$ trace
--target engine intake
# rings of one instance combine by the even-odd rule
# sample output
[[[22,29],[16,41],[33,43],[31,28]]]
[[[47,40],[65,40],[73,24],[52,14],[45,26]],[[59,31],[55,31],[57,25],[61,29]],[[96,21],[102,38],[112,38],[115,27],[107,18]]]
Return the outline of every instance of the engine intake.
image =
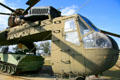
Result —
[[[57,10],[51,6],[47,6],[49,7],[34,7],[30,9],[32,10],[30,10],[28,15],[25,16],[25,20],[34,21],[40,20],[51,19],[58,17],[62,16],[61,15],[61,12]]]

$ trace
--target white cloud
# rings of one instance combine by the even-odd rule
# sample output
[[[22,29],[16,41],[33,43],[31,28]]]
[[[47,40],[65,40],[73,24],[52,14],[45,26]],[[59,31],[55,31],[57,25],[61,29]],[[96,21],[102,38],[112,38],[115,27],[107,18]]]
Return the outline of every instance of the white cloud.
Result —
[[[67,7],[61,10],[63,16],[64,15],[68,15],[66,16],[72,15],[77,13],[78,7],[74,5]]]
[[[0,0],[0,2],[4,3],[6,1],[4,0]]]
[[[8,28],[8,17],[10,16],[4,15],[0,15],[0,30],[2,30],[6,28],[7,26]],[[10,13],[11,12],[7,9],[1,6],[0,7],[0,12],[6,13]],[[0,0],[1,3],[6,4],[6,1],[4,0]]]

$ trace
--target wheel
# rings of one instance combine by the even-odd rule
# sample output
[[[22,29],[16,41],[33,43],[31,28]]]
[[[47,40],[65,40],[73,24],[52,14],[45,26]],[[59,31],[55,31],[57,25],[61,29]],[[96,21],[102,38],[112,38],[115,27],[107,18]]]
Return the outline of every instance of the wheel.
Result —
[[[10,74],[14,74],[15,71],[13,66],[10,66],[10,72],[11,70]]]
[[[2,64],[0,69],[1,69],[2,72],[4,69],[4,65]]]
[[[76,80],[85,80],[85,77],[77,77]]]
[[[10,75],[11,70],[9,64],[7,67],[7,73],[9,73]]]
[[[6,65],[2,65],[4,66],[3,72],[6,72],[7,70],[7,66]]]
[[[2,70],[2,64],[0,64],[0,70]]]

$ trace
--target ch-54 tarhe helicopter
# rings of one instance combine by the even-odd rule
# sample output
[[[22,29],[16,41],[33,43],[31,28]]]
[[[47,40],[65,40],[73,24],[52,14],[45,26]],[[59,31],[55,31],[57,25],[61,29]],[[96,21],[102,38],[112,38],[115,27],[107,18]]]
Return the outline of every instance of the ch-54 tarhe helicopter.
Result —
[[[89,75],[97,75],[112,67],[116,62],[118,58],[119,49],[117,44],[115,40],[108,35],[111,35],[116,37],[120,37],[120,35],[119,35],[102,30],[101,30],[97,28],[85,17],[81,15],[77,14],[69,16],[61,16],[61,12],[50,6],[46,7],[33,7],[34,5],[40,1],[41,0],[30,0],[26,3],[30,6],[25,10],[23,9],[18,9],[14,10],[7,6],[2,3],[0,3],[0,5],[10,10],[13,13],[0,13],[0,14],[5,15],[10,15],[8,22],[9,28],[5,29],[5,30],[0,32],[0,46],[2,46],[18,44],[18,48],[22,48],[20,44],[24,45],[28,48],[29,52],[36,54],[36,49],[33,43],[39,41],[51,40],[51,48],[50,65],[52,68],[53,73],[57,75],[76,77],[76,80],[85,80],[85,77]],[[22,51],[17,54],[8,52],[8,48],[4,48],[2,54],[0,57],[2,66],[0,66],[0,68],[3,72],[7,72],[10,73],[13,69],[13,71],[17,70],[20,72],[22,69],[22,67],[17,66],[21,64],[22,57],[21,55]],[[33,63],[31,63],[30,62],[33,62],[32,56],[30,59],[24,60],[24,64],[25,63],[29,62],[31,65],[27,66],[29,70],[23,70],[24,71],[28,71],[32,68],[29,66],[33,67]],[[19,67],[15,69],[8,65],[13,65],[17,67]],[[16,64],[12,62],[17,60]],[[43,64],[40,66],[44,65],[45,63],[45,59]],[[25,57],[28,54],[24,53]],[[13,60],[10,62],[11,58]],[[26,66],[25,64],[21,66]],[[7,55],[7,57],[4,56]],[[34,64],[35,65],[39,63]],[[7,64],[6,66],[4,65]]]

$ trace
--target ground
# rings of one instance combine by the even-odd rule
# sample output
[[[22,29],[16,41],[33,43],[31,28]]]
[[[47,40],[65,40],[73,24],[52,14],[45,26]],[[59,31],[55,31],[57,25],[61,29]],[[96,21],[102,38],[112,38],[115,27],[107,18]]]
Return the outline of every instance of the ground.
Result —
[[[106,71],[102,74],[104,76],[98,76],[99,78],[94,77],[96,76],[91,76],[87,77],[87,79],[85,80],[120,80],[120,59],[119,59],[116,65],[110,69]],[[47,76],[49,75],[44,75],[40,76],[39,74],[29,75],[25,76],[27,75],[23,76],[11,76],[6,74],[0,73],[0,80],[57,80],[55,78],[51,77]],[[61,80],[60,78],[59,80]]]

